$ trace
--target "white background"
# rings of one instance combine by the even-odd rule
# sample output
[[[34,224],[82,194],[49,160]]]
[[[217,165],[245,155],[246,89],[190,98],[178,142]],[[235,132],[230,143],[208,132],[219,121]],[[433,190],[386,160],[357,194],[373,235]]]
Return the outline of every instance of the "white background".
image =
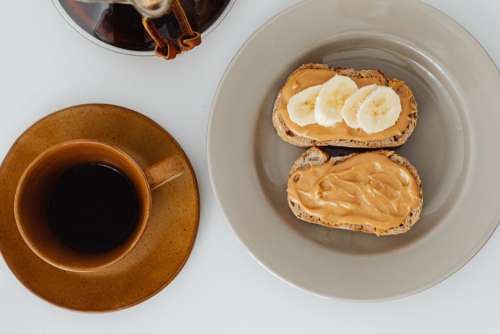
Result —
[[[210,189],[206,159],[206,130],[211,100],[220,78],[233,55],[250,34],[268,19],[298,1],[294,0],[239,0],[224,22],[205,40],[203,46],[169,63],[153,58],[142,58],[119,55],[101,48],[85,40],[72,30],[56,11],[49,0],[2,1],[0,69],[0,158],[4,156],[10,146],[25,128],[44,115],[70,105],[92,102],[103,102],[123,105],[148,115],[169,130],[184,147],[195,168],[200,185],[202,208],[200,231],[192,254],[186,266],[174,282],[159,294],[139,306],[119,312],[104,314],[85,314],[57,308],[34,296],[19,283],[0,259],[0,333],[7,333],[246,333],[283,332],[291,333],[320,332],[350,333],[500,333],[500,238],[497,232],[477,256],[462,270],[443,283],[415,296],[396,301],[373,303],[355,303],[321,298],[288,285],[272,275],[254,261],[232,231]],[[432,4],[456,19],[475,35],[500,66],[500,0],[427,0]],[[17,21],[19,13],[24,13],[22,20]]]

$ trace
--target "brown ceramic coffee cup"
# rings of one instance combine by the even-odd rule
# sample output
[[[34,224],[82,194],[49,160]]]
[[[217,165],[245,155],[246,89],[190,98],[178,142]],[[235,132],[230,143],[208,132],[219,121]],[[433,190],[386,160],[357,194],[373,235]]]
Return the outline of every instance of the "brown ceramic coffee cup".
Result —
[[[64,270],[78,272],[86,272],[95,271],[112,264],[126,256],[137,244],[141,238],[146,227],[150,214],[152,203],[152,191],[183,174],[186,167],[183,159],[178,156],[167,157],[155,164],[144,169],[128,154],[116,147],[99,142],[88,140],[73,140],[56,145],[46,150],[33,160],[23,174],[17,187],[14,203],[14,210],[17,227],[26,244],[36,255],[49,264]],[[86,163],[101,163],[113,166],[129,179],[135,188],[138,200],[139,214],[135,229],[127,239],[117,247],[102,253],[90,253],[80,252],[68,247],[55,236],[48,223],[45,201],[52,185],[62,172],[73,166]]]

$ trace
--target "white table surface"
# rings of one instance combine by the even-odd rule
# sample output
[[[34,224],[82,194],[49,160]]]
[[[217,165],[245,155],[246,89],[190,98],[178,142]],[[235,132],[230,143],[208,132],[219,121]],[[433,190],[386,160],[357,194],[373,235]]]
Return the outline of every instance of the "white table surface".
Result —
[[[202,203],[201,223],[198,238],[188,263],[178,277],[162,292],[140,305],[123,311],[105,314],[85,314],[57,308],[36,297],[20,284],[0,259],[0,333],[7,333],[255,333],[276,332],[303,333],[313,328],[316,332],[353,333],[500,333],[500,237],[497,233],[474,259],[463,269],[444,282],[420,294],[396,301],[372,303],[356,303],[322,298],[293,287],[270,274],[254,260],[232,231],[210,188],[206,158],[206,128],[212,96],[227,65],[237,50],[253,31],[269,18],[298,1],[294,0],[239,0],[225,21],[205,41],[203,46],[169,63],[153,58],[140,58],[115,54],[88,42],[71,29],[56,11],[49,0],[2,1],[3,12],[26,13],[20,25],[12,15],[4,15],[0,24],[2,48],[0,55],[0,83],[2,106],[0,113],[0,158],[4,156],[8,149],[25,128],[44,115],[70,105],[92,102],[103,102],[123,105],[148,115],[169,130],[184,147],[194,166],[199,180]],[[500,66],[500,0],[427,0],[456,19],[477,37]]]

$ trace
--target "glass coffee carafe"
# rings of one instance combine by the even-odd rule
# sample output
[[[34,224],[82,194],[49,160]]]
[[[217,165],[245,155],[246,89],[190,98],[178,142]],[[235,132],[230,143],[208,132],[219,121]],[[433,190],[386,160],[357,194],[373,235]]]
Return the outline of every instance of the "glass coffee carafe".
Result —
[[[223,17],[234,0],[54,0],[56,5],[73,26],[78,30],[87,34],[100,44],[119,51],[123,51],[130,54],[150,54],[154,51],[158,55],[167,59],[173,59],[178,54],[189,50],[201,44],[202,35]]]

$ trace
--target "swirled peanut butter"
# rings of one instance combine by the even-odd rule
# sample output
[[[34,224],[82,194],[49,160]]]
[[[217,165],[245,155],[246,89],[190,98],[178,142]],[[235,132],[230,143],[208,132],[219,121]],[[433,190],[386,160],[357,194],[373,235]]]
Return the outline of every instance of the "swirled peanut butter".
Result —
[[[421,202],[421,192],[416,180],[407,168],[392,161],[382,152],[370,152],[356,155],[336,164],[331,159],[324,164],[296,171],[290,176],[288,183],[288,198],[298,204],[307,213],[333,225],[354,224],[369,226],[381,231],[396,227],[403,223],[411,211],[419,207]]]
[[[412,108],[412,92],[404,82],[396,80],[387,81],[382,74],[376,75],[366,78],[353,76],[352,78],[360,88],[371,84],[384,85],[393,88],[400,98],[402,106],[402,111],[395,125],[380,132],[369,134],[360,129],[355,129],[351,128],[344,122],[340,122],[331,127],[324,127],[317,124],[313,124],[301,126],[291,121],[287,109],[288,103],[291,97],[307,88],[314,86],[323,84],[336,75],[335,70],[326,68],[322,69],[304,68],[293,73],[288,79],[281,91],[280,98],[277,105],[277,111],[286,126],[296,134],[300,136],[315,140],[321,141],[342,139],[347,140],[359,140],[363,141],[376,140],[381,140],[397,136],[401,136],[408,127],[410,121],[409,116],[414,111]]]

